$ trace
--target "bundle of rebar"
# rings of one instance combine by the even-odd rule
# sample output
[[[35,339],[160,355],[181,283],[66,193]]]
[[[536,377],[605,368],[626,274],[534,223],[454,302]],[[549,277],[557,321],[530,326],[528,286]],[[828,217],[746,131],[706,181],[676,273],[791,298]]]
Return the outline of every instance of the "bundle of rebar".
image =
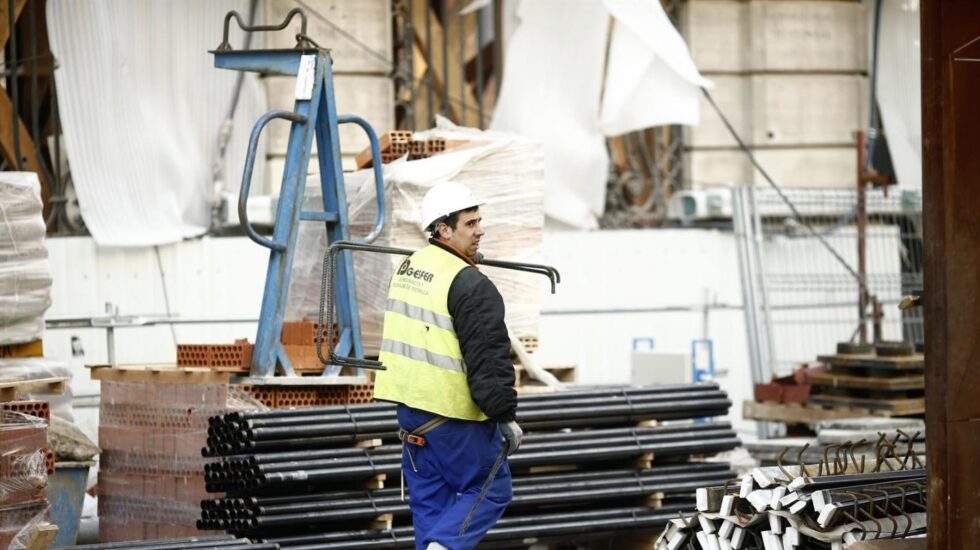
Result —
[[[187,549],[248,550],[277,550],[281,547],[277,543],[269,542],[254,542],[248,539],[235,537],[231,535],[216,535],[218,536],[192,537],[149,540],[127,541],[98,544],[58,547],[54,547],[58,550],[178,550]]]
[[[238,412],[211,418],[206,446],[202,451],[203,456],[224,456],[246,452],[279,451],[300,448],[306,449],[327,448],[360,440],[393,437],[398,428],[392,403],[367,404],[267,411]],[[527,395],[519,397],[518,422],[527,430],[624,425],[644,420],[665,420],[717,416],[726,413],[732,403],[716,384],[686,384],[678,385],[625,388],[611,388]]]
[[[679,510],[693,506],[694,490],[701,486],[721,484],[735,475],[726,463],[692,462],[691,455],[709,455],[734,448],[741,443],[728,423],[689,421],[726,414],[731,402],[715,383],[644,387],[615,387],[519,396],[518,422],[527,430],[520,449],[509,458],[515,495],[507,514],[481,544],[506,546],[521,538],[577,538],[656,529]],[[408,548],[413,546],[409,503],[398,488],[378,488],[400,478],[402,459],[395,405],[383,403],[298,409],[238,412],[211,418],[204,455],[223,458],[204,467],[208,491],[226,493],[224,497],[202,501],[200,529],[223,529],[234,534],[288,546],[315,548]],[[352,525],[374,525],[374,529],[350,530]],[[363,489],[365,480],[376,488]],[[677,420],[663,424],[646,421]]]
[[[898,435],[891,442],[882,434],[877,443],[871,447],[874,451],[874,461],[867,461],[859,449],[868,444],[863,441],[841,445],[832,456],[828,451],[818,464],[783,465],[784,451],[776,467],[757,468],[739,480],[731,480],[719,486],[702,488],[697,491],[697,512],[692,515],[673,518],[656,542],[657,550],[688,548],[711,550],[792,550],[798,548],[816,548],[843,549],[861,540],[902,538],[924,533],[926,528],[926,475],[924,459],[915,453],[912,436],[903,442]]]

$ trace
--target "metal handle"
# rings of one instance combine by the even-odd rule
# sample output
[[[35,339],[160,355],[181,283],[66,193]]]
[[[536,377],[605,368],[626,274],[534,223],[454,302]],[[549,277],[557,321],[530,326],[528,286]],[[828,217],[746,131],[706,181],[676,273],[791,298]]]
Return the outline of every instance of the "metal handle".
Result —
[[[364,119],[357,115],[338,115],[338,124],[353,123],[359,125],[365,132],[369,139],[372,154],[376,193],[376,197],[378,210],[374,227],[368,235],[358,242],[367,244],[373,242],[380,234],[383,228],[386,215],[383,174],[379,141],[376,133],[372,126]]]
[[[330,244],[324,254],[322,272],[318,325],[325,328],[326,335],[318,331],[316,341],[318,358],[323,365],[333,365],[385,370],[381,362],[353,357],[339,356],[332,347],[326,355],[323,351],[323,342],[333,342],[333,312],[334,308],[333,283],[335,256],[344,250],[373,252],[405,256],[410,256],[416,250],[366,244],[352,241],[341,240]],[[561,281],[557,269],[547,265],[500,261],[481,258],[476,263],[497,267],[540,274],[548,277],[551,282],[553,293],[555,284]]]
[[[550,279],[552,295],[556,293],[556,284],[561,282],[560,274],[556,268],[547,265],[518,262],[512,262],[486,259],[479,253],[474,259],[475,263],[488,266],[540,274]]]
[[[234,10],[227,13],[224,20],[223,29],[223,41],[216,49],[216,51],[229,51],[233,49],[229,42],[229,32],[230,22],[233,17],[236,20],[240,28],[244,31],[276,31],[285,29],[289,24],[294,16],[298,14],[301,19],[301,30],[297,37],[297,48],[309,47],[305,40],[306,35],[307,19],[305,13],[298,7],[291,10],[287,15],[283,23],[276,25],[247,25],[239,13]]]
[[[287,245],[263,237],[256,232],[249,222],[247,214],[247,202],[250,189],[250,185],[259,138],[264,127],[273,119],[280,118],[294,122],[304,122],[308,119],[304,116],[291,111],[275,110],[267,113],[258,119],[251,133],[248,146],[238,204],[238,212],[240,225],[248,237],[258,244],[273,250],[284,251]]]

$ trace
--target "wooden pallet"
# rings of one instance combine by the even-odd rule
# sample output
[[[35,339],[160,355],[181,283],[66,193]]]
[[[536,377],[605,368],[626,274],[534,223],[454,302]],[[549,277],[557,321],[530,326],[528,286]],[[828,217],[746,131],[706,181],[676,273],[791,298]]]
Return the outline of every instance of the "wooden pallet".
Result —
[[[540,368],[552,374],[558,381],[566,383],[574,382],[576,377],[576,364],[552,364],[550,365],[539,365]],[[520,386],[532,385],[537,383],[523,367],[518,363],[514,363],[516,379],[515,387],[520,391]]]
[[[903,357],[881,357],[874,355],[846,355],[830,355],[818,356],[818,360],[831,365],[831,369],[838,367],[873,369],[884,369],[896,371],[913,370],[924,370],[924,355],[920,354]]]
[[[51,548],[59,530],[58,526],[47,523],[43,523],[34,526],[30,529],[26,544],[24,547],[27,550],[47,550]]]
[[[30,394],[57,395],[63,395],[66,390],[68,378],[62,377],[51,377],[47,378],[28,380],[0,380],[0,402],[16,401],[20,396]]]
[[[385,488],[385,482],[387,478],[387,474],[381,473],[383,474],[377,474],[364,480],[362,484],[365,489],[372,490],[379,490]]]
[[[864,397],[819,394],[810,396],[808,403],[836,407],[857,408],[868,409],[889,416],[924,414],[925,410],[925,397],[903,398],[886,398]]]
[[[171,363],[157,364],[124,364],[112,365],[102,364],[86,365],[93,380],[125,382],[148,382],[190,384],[224,384],[233,383],[247,385],[290,386],[323,386],[362,385],[368,383],[367,376],[347,376],[325,377],[317,375],[287,377],[283,376],[269,377],[251,377],[235,368],[229,367],[180,366]]]
[[[892,376],[881,377],[877,376],[860,376],[847,373],[839,373],[835,370],[824,374],[811,374],[809,378],[812,385],[824,387],[889,391],[924,390],[925,386],[923,374]]]
[[[233,373],[221,371],[208,367],[179,367],[174,364],[136,364],[114,365],[97,364],[85,366],[90,370],[90,377],[95,380],[123,382],[148,382],[194,384],[228,384],[231,380]]]
[[[374,530],[390,531],[393,525],[394,515],[390,513],[380,515],[370,522],[369,529]]]
[[[747,419],[768,421],[783,422],[789,424],[811,424],[822,420],[868,416],[891,416],[884,411],[853,407],[827,407],[811,403],[803,404],[793,403],[785,404],[770,402],[759,402],[747,400],[743,402],[743,417]]]

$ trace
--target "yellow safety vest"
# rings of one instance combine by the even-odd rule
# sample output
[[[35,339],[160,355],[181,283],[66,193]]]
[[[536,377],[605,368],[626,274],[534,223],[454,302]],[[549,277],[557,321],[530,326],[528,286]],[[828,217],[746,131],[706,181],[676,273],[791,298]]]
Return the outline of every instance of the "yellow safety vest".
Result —
[[[489,419],[474,402],[470,392],[463,357],[448,306],[449,289],[456,275],[469,264],[457,256],[437,246],[431,244],[412,255],[401,264],[391,279],[384,319],[383,337],[379,359],[388,370],[376,372],[374,393],[375,399],[391,401],[450,418],[479,421]]]

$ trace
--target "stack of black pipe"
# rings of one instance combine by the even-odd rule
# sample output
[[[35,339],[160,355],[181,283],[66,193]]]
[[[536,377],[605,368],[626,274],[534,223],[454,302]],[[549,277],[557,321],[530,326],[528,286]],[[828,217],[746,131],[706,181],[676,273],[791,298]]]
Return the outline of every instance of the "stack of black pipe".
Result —
[[[198,550],[210,549],[223,550],[277,550],[280,546],[274,543],[259,543],[253,542],[248,539],[234,537],[230,535],[216,535],[218,536],[195,537],[133,541],[125,541],[100,544],[54,547],[58,550],[181,550],[185,549]]]
[[[671,505],[655,509],[647,507],[622,507],[594,510],[579,510],[542,513],[531,515],[508,515],[502,518],[480,542],[479,548],[519,548],[531,545],[574,540],[579,541],[598,538],[610,539],[610,548],[616,548],[614,539],[619,536],[630,537],[661,528],[671,519],[677,517],[679,512],[689,509],[689,504]],[[405,526],[384,530],[342,530],[306,535],[289,535],[278,537],[277,542],[283,548],[294,550],[315,550],[404,549],[415,548],[413,527]]]
[[[391,437],[398,429],[392,403],[368,404],[265,411],[238,412],[210,418],[205,456],[224,456],[247,453],[298,449],[330,448],[359,440]],[[716,416],[725,414],[732,403],[716,384],[686,384],[643,387],[594,389],[542,394],[522,395],[519,400],[518,421],[526,430],[533,430],[632,425],[641,420],[666,420]]]
[[[497,541],[501,544],[531,535],[541,538],[576,538],[614,534],[623,530],[651,530],[663,524],[674,504],[689,506],[696,488],[734,478],[727,464],[690,462],[690,455],[712,454],[739,446],[737,437],[726,422],[673,422],[663,425],[637,427],[641,421],[705,418],[725,414],[732,403],[716,384],[601,388],[519,396],[518,421],[527,432],[520,450],[511,457],[515,498],[504,519],[491,532],[485,544]],[[209,492],[226,492],[226,497],[203,501],[199,528],[215,529],[290,546],[317,548],[380,548],[411,547],[410,511],[397,488],[366,490],[356,488],[366,480],[385,474],[389,486],[397,486],[401,459],[393,404],[372,404],[233,413],[211,419],[205,456],[220,456],[224,459],[206,466],[205,478]],[[394,518],[394,529],[349,531],[351,523],[386,516]],[[569,527],[570,518],[581,518],[585,508],[596,513],[592,527],[582,530]],[[651,495],[665,496],[663,509],[641,508]],[[364,448],[352,447],[353,441],[380,440],[381,444]],[[542,465],[565,471],[544,474],[528,472]],[[653,453],[653,465],[635,463]]]

